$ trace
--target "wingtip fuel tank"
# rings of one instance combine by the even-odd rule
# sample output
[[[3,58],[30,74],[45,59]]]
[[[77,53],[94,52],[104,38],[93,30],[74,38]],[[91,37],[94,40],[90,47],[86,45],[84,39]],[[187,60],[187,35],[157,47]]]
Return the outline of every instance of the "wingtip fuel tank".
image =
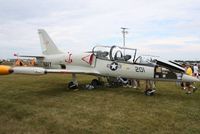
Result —
[[[13,73],[13,69],[9,66],[4,65],[0,65],[0,75],[7,75]]]
[[[182,78],[182,81],[185,82],[200,82],[200,79],[196,78],[196,77],[185,74],[184,74]]]
[[[46,74],[46,69],[45,69],[41,67],[13,67],[13,73],[16,74],[22,74],[37,75],[41,75]]]
[[[13,73],[14,74],[26,74],[39,75],[46,74],[46,69],[39,67],[12,67],[4,65],[0,65],[0,75],[8,75]]]

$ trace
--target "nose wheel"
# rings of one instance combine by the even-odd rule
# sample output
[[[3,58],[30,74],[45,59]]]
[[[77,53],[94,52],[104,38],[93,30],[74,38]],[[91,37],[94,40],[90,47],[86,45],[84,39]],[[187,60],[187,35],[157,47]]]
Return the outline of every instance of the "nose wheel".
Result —
[[[156,90],[152,89],[146,89],[148,90],[144,90],[146,91],[144,92],[146,96],[153,96]]]

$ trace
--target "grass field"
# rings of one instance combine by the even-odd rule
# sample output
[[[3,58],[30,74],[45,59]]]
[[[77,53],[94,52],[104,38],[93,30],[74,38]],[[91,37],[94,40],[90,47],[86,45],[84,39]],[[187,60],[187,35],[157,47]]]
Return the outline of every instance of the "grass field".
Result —
[[[119,134],[123,133],[156,134],[200,134],[200,90],[191,95],[187,95],[174,83],[157,83],[157,91],[156,95],[151,97],[143,95],[143,89],[121,88],[113,88],[86,90],[82,87],[77,91],[71,91],[66,89],[66,82],[70,80],[70,75],[54,75],[36,76],[18,75],[0,76],[0,134],[43,134],[56,133],[60,134],[69,133],[87,133],[85,134],[94,133],[115,133]],[[80,84],[89,83],[93,77],[89,76],[79,75],[78,78]]]

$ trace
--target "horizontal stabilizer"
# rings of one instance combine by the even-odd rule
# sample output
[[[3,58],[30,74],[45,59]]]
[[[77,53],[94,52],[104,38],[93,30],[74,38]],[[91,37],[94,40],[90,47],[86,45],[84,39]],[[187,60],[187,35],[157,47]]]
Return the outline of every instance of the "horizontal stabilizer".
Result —
[[[42,59],[46,57],[43,56],[37,56],[25,55],[19,55],[18,57],[33,58]]]

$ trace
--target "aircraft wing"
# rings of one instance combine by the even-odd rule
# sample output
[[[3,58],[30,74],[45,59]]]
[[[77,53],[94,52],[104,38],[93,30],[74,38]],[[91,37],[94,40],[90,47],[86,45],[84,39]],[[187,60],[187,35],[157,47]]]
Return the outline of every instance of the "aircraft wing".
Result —
[[[84,74],[95,75],[99,75],[101,74],[97,71],[92,69],[88,70],[90,69],[82,69],[84,68],[76,69],[47,69],[40,67],[24,67],[26,66],[21,67],[17,66],[13,67],[0,65],[0,75],[3,74],[1,75],[12,74],[10,73],[17,74],[25,74],[40,75],[50,73],[60,73],[73,74],[71,73],[80,74]]]
[[[72,74],[70,73],[81,74],[88,74],[95,75],[99,75],[101,74],[97,71],[93,70],[88,70],[74,69],[69,69],[71,70],[67,69],[46,69],[46,73],[67,73]]]

